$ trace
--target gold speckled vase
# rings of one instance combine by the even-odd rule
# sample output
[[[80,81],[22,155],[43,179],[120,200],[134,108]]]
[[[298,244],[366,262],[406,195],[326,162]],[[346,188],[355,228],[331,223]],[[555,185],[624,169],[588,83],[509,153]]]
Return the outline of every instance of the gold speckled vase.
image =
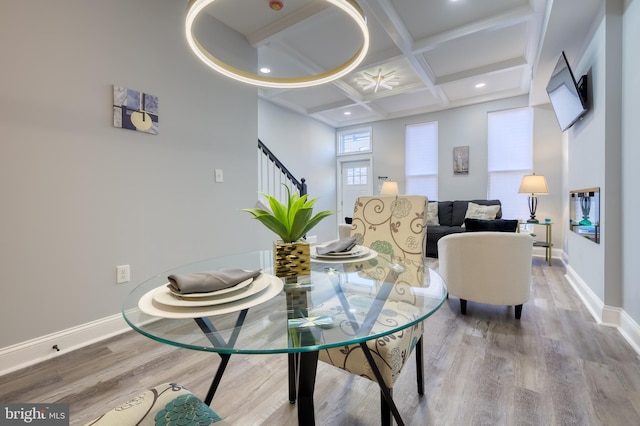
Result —
[[[306,242],[300,241],[289,243],[279,240],[274,242],[274,261],[275,275],[282,278],[295,277],[299,276],[310,275],[311,262],[310,255],[310,244]]]

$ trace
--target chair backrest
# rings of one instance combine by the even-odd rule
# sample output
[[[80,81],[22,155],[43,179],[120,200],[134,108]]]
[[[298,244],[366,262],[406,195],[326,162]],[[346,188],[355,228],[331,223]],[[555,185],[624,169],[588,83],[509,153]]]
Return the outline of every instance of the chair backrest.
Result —
[[[388,255],[394,258],[401,258],[423,263],[425,246],[426,230],[426,217],[427,197],[423,196],[410,195],[398,196],[379,196],[359,197],[355,204],[352,222],[351,236],[357,236],[357,243],[373,249],[382,254]]]
[[[439,266],[439,273],[445,281],[450,294],[459,298],[476,302],[497,305],[516,305],[525,303],[530,298],[531,267],[533,240],[528,234],[496,232],[453,233],[438,240]]]

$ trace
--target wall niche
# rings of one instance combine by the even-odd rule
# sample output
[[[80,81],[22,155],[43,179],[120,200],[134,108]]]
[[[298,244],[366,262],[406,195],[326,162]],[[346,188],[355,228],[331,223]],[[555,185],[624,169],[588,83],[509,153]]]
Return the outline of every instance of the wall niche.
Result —
[[[571,190],[569,199],[570,201],[570,230],[587,239],[599,244],[600,240],[600,188],[586,188],[588,189]]]

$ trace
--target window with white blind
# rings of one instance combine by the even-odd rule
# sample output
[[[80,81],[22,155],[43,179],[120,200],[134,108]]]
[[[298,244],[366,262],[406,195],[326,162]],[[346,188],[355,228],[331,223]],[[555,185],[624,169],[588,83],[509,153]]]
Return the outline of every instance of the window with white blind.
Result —
[[[371,126],[366,128],[355,129],[338,132],[337,135],[338,149],[337,151],[338,155],[356,154],[372,152],[371,134],[372,132]]]
[[[503,219],[525,219],[529,217],[527,195],[518,193],[519,186],[524,175],[532,174],[533,164],[533,112],[531,108],[527,107],[488,113],[488,199],[501,199]]]
[[[438,122],[431,122],[407,126],[405,137],[405,172],[406,194],[415,195],[425,195],[430,200],[438,200]]]

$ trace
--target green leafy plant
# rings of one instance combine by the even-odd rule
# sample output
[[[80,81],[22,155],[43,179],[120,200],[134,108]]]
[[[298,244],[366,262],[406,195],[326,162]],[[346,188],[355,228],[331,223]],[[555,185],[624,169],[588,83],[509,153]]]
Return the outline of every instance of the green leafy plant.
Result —
[[[274,197],[267,194],[263,194],[268,200],[271,212],[258,208],[247,208],[242,210],[250,213],[269,229],[275,233],[285,242],[291,243],[297,241],[308,232],[324,218],[335,213],[329,210],[322,211],[313,216],[313,206],[318,198],[307,200],[308,194],[300,196],[298,191],[292,194],[288,186],[284,185],[287,190],[287,204],[282,203]]]

